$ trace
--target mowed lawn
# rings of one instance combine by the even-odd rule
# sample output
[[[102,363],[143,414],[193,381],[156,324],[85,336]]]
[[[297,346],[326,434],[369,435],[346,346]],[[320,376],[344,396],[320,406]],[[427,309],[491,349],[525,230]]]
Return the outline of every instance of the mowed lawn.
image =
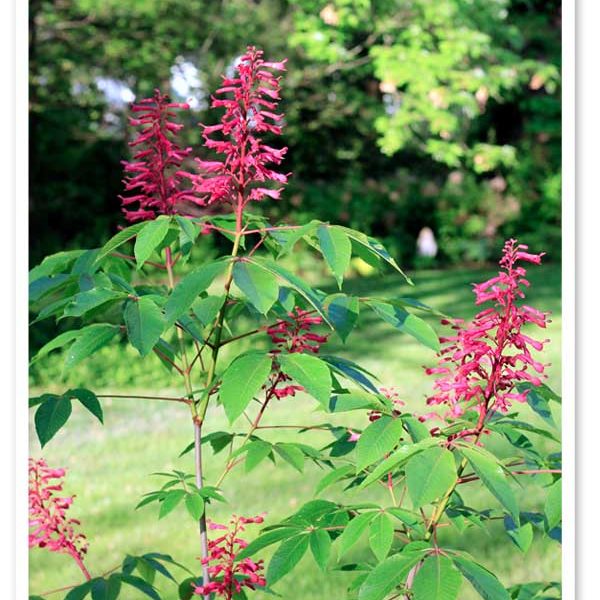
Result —
[[[177,456],[192,439],[191,421],[186,406],[154,401],[119,399],[102,401],[106,420],[103,427],[77,405],[67,426],[41,451],[32,429],[31,455],[45,457],[50,465],[68,468],[67,492],[77,496],[71,514],[81,520],[90,544],[87,565],[95,576],[117,566],[125,555],[155,551],[167,553],[199,573],[197,530],[183,505],[159,522],[155,505],[133,511],[141,495],[160,486],[160,479],[149,474],[174,469],[193,472],[192,455]],[[361,315],[360,328],[349,337],[347,348],[332,336],[326,352],[354,359],[379,377],[382,386],[396,386],[409,411],[426,412],[424,399],[431,391],[432,379],[424,375],[422,366],[434,364],[436,356],[411,338],[378,321],[371,312]],[[267,460],[248,475],[242,465],[222,485],[228,504],[211,504],[208,517],[223,522],[232,514],[252,515],[267,512],[267,524],[276,522],[312,498],[314,487],[325,472],[308,462],[302,474],[285,463],[275,467]],[[74,384],[89,387],[98,393],[123,393],[124,381],[130,393],[181,394],[181,388],[169,387],[158,361],[137,366],[135,351],[105,349],[69,376],[68,382],[59,380],[58,356],[36,373],[32,395],[45,391],[63,391]],[[560,579],[560,545],[537,536],[525,557],[510,541],[499,524],[486,532],[472,527],[460,537],[454,532],[452,544],[470,552],[498,575],[505,585],[521,582]],[[470,285],[494,274],[491,270],[423,271],[412,274],[415,286],[411,288],[395,275],[348,280],[346,291],[383,297],[413,296],[452,316],[467,318],[475,313]],[[549,384],[560,391],[561,357],[560,268],[552,265],[530,268],[531,287],[527,303],[553,313],[547,335],[552,341],[540,358],[548,364]],[[323,574],[307,554],[294,571],[274,586],[285,600],[342,600],[352,577],[336,570]],[[335,422],[364,428],[364,416],[356,412],[332,416],[318,410],[316,403],[305,396],[282,400],[269,408],[266,424]],[[36,549],[30,553],[31,594],[38,594],[79,581],[80,572],[68,557]],[[545,494],[539,477],[535,485],[525,480],[519,494],[522,510],[542,510]],[[273,430],[264,437],[273,441],[297,441],[324,446],[331,438],[318,431],[300,435],[284,430]],[[460,490],[471,506],[498,506],[496,500],[470,483]],[[338,485],[322,496],[350,503],[377,498],[378,490],[342,495]],[[207,482],[215,481],[224,466],[225,452],[214,457],[206,450]],[[212,406],[205,432],[230,429],[221,408]],[[165,598],[177,598],[176,588],[159,575],[155,582]],[[366,535],[347,559],[370,559]],[[458,596],[463,600],[479,597],[465,581]],[[539,424],[539,418],[524,406],[521,416]],[[137,599],[142,595],[132,589],[121,597]],[[245,420],[239,419],[233,428],[244,432]],[[259,532],[255,525],[246,532],[250,540]],[[547,452],[559,450],[557,445],[545,444]],[[186,575],[174,568],[173,574],[182,580]],[[271,547],[261,554],[267,560],[273,551]],[[257,592],[253,597],[259,599],[271,597]],[[450,544],[448,531],[440,539]],[[334,551],[329,567],[336,567]],[[439,332],[437,319],[430,320]],[[131,388],[130,381],[142,382]],[[554,406],[556,421],[561,417]]]

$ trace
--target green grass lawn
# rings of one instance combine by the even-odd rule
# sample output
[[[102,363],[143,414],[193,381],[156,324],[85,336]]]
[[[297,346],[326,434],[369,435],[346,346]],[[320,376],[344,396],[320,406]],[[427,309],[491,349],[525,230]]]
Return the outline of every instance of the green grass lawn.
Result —
[[[104,401],[105,423],[104,428],[78,407],[65,428],[41,452],[35,434],[31,434],[31,455],[45,457],[50,465],[68,467],[67,492],[77,494],[72,514],[81,520],[90,542],[87,564],[94,575],[115,567],[127,553],[167,552],[197,572],[199,549],[195,525],[182,506],[158,522],[156,506],[133,510],[143,493],[156,488],[159,479],[149,474],[174,468],[192,472],[192,454],[176,457],[193,438],[188,408],[168,403],[118,399]],[[424,376],[421,366],[434,364],[436,356],[411,338],[384,325],[368,313],[361,317],[360,328],[349,337],[348,348],[332,337],[326,352],[352,358],[377,375],[383,386],[397,386],[410,411],[425,411],[424,398],[431,390],[431,378]],[[226,520],[230,514],[254,515],[267,511],[267,523],[276,522],[310,499],[323,471],[308,462],[302,474],[285,464],[275,468],[268,460],[248,475],[242,468],[223,483],[223,491],[230,503],[211,505],[209,516],[218,521]],[[68,382],[59,380],[59,358],[52,357],[32,374],[32,394],[42,391],[64,391],[68,385],[84,385],[99,393],[122,392],[124,386],[142,392],[182,394],[180,389],[170,388],[159,361],[140,367],[132,350],[104,350],[69,376]],[[488,531],[469,529],[454,544],[469,551],[498,575],[505,585],[527,581],[560,579],[560,545],[537,537],[530,551],[524,557],[498,526]],[[349,292],[382,296],[413,296],[454,317],[470,317],[474,311],[469,284],[489,277],[489,270],[420,271],[413,275],[414,289],[395,276],[355,279],[346,283]],[[530,269],[531,288],[527,303],[553,313],[548,335],[552,341],[541,358],[548,363],[549,386],[560,390],[561,315],[560,310],[560,269],[553,265]],[[343,599],[350,580],[346,574],[334,571],[323,575],[308,554],[293,572],[275,586],[284,599],[304,600]],[[30,555],[31,593],[39,593],[79,581],[80,572],[68,557],[34,549]],[[316,402],[301,396],[281,401],[269,409],[268,424],[335,422],[364,427],[363,417],[349,413],[332,417],[316,410]],[[545,493],[526,481],[520,494],[522,510],[541,508]],[[223,413],[219,407],[210,407],[206,432],[229,428]],[[206,460],[207,482],[214,481],[223,468],[224,455],[213,457],[208,450]],[[487,493],[473,488],[463,493],[472,505],[498,505]],[[317,445],[331,440],[319,431],[303,435],[300,441]],[[297,434],[277,430],[265,437],[274,441],[290,441],[298,438]],[[375,498],[379,490],[344,496],[346,502]],[[369,558],[366,538],[348,558]],[[468,584],[464,582],[459,597],[463,600],[479,598]],[[166,598],[177,598],[174,586],[156,582]],[[339,489],[333,487],[327,498],[342,499]],[[521,416],[537,421],[537,417],[525,407]],[[235,426],[240,431],[244,424],[241,418]],[[248,528],[248,539],[258,532]],[[266,594],[256,593],[253,598],[267,598]],[[140,598],[136,592],[122,598]]]

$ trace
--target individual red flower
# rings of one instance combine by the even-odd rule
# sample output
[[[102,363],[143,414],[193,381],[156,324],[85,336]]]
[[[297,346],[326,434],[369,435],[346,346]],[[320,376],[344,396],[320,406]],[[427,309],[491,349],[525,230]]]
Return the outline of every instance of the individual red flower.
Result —
[[[532,338],[522,332],[523,327],[529,324],[542,328],[546,328],[548,314],[518,302],[525,297],[524,289],[531,285],[526,278],[526,270],[520,263],[524,262],[539,265],[543,254],[532,254],[525,252],[528,247],[511,239],[505,243],[498,275],[483,283],[474,285],[477,306],[492,301],[492,306],[478,313],[470,324],[459,320],[443,323],[452,325],[456,335],[439,339],[445,346],[441,352],[439,366],[425,370],[429,374],[441,375],[433,385],[437,392],[426,401],[430,405],[445,405],[449,407],[449,417],[460,417],[467,409],[475,409],[480,413],[476,429],[462,431],[461,437],[480,433],[487,415],[492,411],[506,412],[514,401],[525,402],[528,391],[518,391],[516,385],[523,381],[534,386],[541,386],[545,366],[533,358],[531,350],[541,350],[549,340],[540,341]]]
[[[263,517],[259,516],[250,518],[233,516],[228,526],[216,523],[210,523],[209,528],[215,531],[223,531],[227,532],[208,543],[209,557],[203,560],[203,564],[208,564],[208,570],[211,580],[208,584],[195,586],[193,592],[197,595],[207,595],[214,594],[226,600],[230,600],[244,588],[253,590],[266,585],[266,580],[261,573],[263,569],[263,560],[255,562],[248,557],[237,562],[236,555],[249,544],[238,535],[244,531],[247,524],[259,524],[263,522]]]
[[[198,195],[201,203],[206,205],[229,202],[236,205],[240,211],[249,201],[259,201],[266,197],[278,199],[283,186],[287,181],[288,175],[273,170],[269,165],[280,165],[288,148],[278,149],[263,143],[262,136],[266,134],[281,135],[283,115],[276,112],[279,99],[280,78],[273,75],[273,71],[285,71],[285,60],[280,62],[267,62],[263,60],[263,52],[250,46],[236,64],[236,76],[223,78],[222,86],[217,90],[211,104],[212,108],[226,108],[219,125],[203,126],[204,145],[223,157],[215,160],[195,159],[201,173],[189,176],[193,183],[194,192]]]
[[[88,545],[85,535],[76,531],[79,521],[66,516],[67,511],[73,503],[73,497],[66,497],[58,495],[63,489],[63,479],[65,475],[65,469],[50,469],[44,459],[37,460],[29,458],[29,547],[46,548],[52,552],[65,553],[71,555],[88,580],[90,576],[83,562]]]
[[[312,327],[323,323],[320,316],[311,316],[311,312],[296,307],[293,311],[289,313],[287,319],[281,319],[275,324],[267,328],[267,333],[275,347],[271,354],[308,352],[318,354],[321,344],[327,342],[328,336],[317,334],[311,331]],[[280,385],[292,380],[279,370],[279,365],[275,359],[274,364],[275,369],[272,375],[273,394],[279,399],[289,396],[295,396],[297,391],[303,391],[303,387],[296,385]]]
[[[129,196],[119,196],[122,201],[122,209],[128,221],[150,220],[161,214],[185,213],[184,205],[198,202],[193,194],[182,186],[182,181],[185,174],[180,168],[184,160],[191,152],[191,148],[181,148],[176,141],[177,134],[183,126],[174,121],[175,113],[173,109],[190,109],[187,103],[172,103],[167,95],[163,95],[159,90],[155,90],[154,97],[141,100],[130,109],[137,115],[130,119],[130,125],[141,128],[139,134],[128,146],[137,149],[132,161],[123,161],[126,176],[124,180],[125,191],[134,193]]]

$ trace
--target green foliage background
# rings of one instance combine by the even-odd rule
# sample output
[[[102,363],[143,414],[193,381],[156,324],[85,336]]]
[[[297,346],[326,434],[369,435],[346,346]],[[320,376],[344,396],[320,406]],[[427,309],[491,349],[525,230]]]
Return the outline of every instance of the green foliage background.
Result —
[[[171,74],[191,66],[197,70],[197,79],[181,99],[195,98],[197,105],[187,116],[186,143],[199,146],[201,132],[194,124],[214,122],[217,117],[206,112],[211,89],[248,43],[263,47],[268,58],[290,58],[284,82],[285,142],[290,148],[286,168],[294,174],[283,201],[263,206],[275,218],[285,214],[298,221],[313,217],[349,225],[378,236],[392,249],[400,263],[409,266],[414,259],[416,238],[422,226],[432,227],[439,241],[441,263],[482,262],[497,255],[502,240],[513,235],[556,260],[560,255],[560,1],[552,0],[218,0],[30,0],[30,190],[31,264],[37,264],[44,255],[69,247],[100,245],[123,221],[119,211],[121,159],[128,156],[127,103],[117,98],[124,89],[139,98],[160,87],[178,97]]]

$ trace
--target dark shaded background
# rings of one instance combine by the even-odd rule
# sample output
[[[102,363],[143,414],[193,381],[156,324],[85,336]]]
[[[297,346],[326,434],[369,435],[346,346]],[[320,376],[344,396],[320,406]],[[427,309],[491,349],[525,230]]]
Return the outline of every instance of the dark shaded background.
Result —
[[[196,122],[213,123],[219,116],[207,113],[208,94],[249,42],[263,48],[270,59],[290,58],[283,88],[286,123],[284,142],[290,148],[286,166],[294,175],[282,201],[263,206],[265,211],[292,221],[314,217],[351,225],[382,238],[405,266],[414,265],[416,236],[424,225],[432,228],[439,242],[439,264],[483,262],[496,256],[504,238],[515,235],[556,260],[560,259],[560,2],[556,0],[472,0],[359,0],[330,2],[313,0],[34,0],[30,1],[30,262],[35,265],[47,254],[75,246],[95,247],[123,223],[117,196],[121,190],[121,159],[128,156],[127,101],[150,94],[156,86],[180,99],[195,98],[195,109],[187,116],[186,143],[197,145],[200,137]],[[196,79],[186,89],[172,71],[191,69]]]

